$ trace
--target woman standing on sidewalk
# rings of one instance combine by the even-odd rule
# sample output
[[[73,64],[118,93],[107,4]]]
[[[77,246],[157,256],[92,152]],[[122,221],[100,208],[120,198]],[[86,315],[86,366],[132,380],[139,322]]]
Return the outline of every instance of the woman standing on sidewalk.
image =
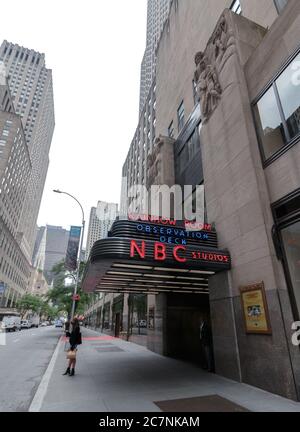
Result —
[[[63,375],[75,376],[75,372],[76,358],[77,346],[82,343],[82,339],[80,329],[79,322],[77,318],[74,318],[72,322],[71,321],[72,327],[72,331],[71,333],[67,333],[67,336],[69,336],[70,349],[68,353],[67,358],[69,359],[69,363],[68,367],[66,371]]]

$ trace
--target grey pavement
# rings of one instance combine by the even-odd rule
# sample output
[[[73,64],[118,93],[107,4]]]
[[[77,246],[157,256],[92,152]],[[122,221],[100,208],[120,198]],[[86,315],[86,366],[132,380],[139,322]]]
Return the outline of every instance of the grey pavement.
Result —
[[[168,400],[213,395],[219,395],[252,411],[295,412],[300,412],[300,404],[247,385],[235,382],[216,375],[207,373],[197,366],[181,361],[164,357],[149,351],[144,347],[118,339],[110,338],[90,330],[83,329],[83,337],[95,338],[91,340],[83,340],[83,345],[79,347],[77,368],[75,377],[61,376],[66,368],[66,358],[63,341],[59,343],[59,350],[46,392],[41,403],[40,411],[51,412],[161,412],[154,402]]]
[[[56,329],[52,327],[33,329],[1,334],[0,355],[0,380],[1,384],[0,401],[0,412],[18,412],[27,411],[48,365],[58,341],[62,333],[60,329]],[[5,337],[6,343],[2,345]]]

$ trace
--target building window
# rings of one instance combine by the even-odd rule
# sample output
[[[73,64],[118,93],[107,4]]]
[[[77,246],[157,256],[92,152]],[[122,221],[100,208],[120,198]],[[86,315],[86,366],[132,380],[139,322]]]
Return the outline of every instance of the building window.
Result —
[[[177,112],[178,122],[178,132],[180,132],[184,125],[185,119],[185,114],[184,103],[183,100],[179,107]]]
[[[273,229],[273,236],[278,258],[283,262],[286,277],[288,286],[294,315],[295,319],[300,320],[300,188],[287,197],[272,205],[272,208],[275,221],[275,225]]]
[[[177,170],[178,174],[182,174],[185,170],[190,162],[193,160],[196,155],[200,150],[200,145],[199,134],[197,129],[195,129],[195,130],[187,142],[186,142],[178,156],[177,165]]]
[[[287,4],[288,2],[288,0],[274,0],[275,6],[277,10],[278,13],[280,14],[283,10]]]
[[[288,149],[295,142],[300,133],[300,53],[294,59],[271,85],[271,86],[259,100],[254,105],[254,112],[264,161],[272,161],[276,154],[279,156],[284,148]]]
[[[174,131],[175,133],[174,128],[174,122],[172,121],[169,126],[168,129],[168,137],[170,138],[174,138],[174,134],[175,136]]]
[[[239,15],[242,13],[241,4],[240,5],[240,0],[234,0],[230,7],[230,11],[231,10],[235,13]]]

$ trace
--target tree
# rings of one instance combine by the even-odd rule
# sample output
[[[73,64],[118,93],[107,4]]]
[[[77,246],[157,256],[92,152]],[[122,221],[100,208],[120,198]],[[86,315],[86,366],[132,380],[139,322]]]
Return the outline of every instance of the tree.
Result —
[[[18,302],[17,306],[21,313],[22,317],[24,316],[26,312],[31,311],[35,313],[39,313],[40,309],[42,306],[43,300],[38,296],[37,296],[30,294],[25,294]]]
[[[48,300],[52,302],[52,303],[60,313],[66,312],[70,319],[72,308],[73,300],[73,296],[76,278],[76,272],[72,272],[66,271],[65,266],[65,262],[61,261],[52,268],[52,272],[54,276],[53,288],[50,290],[46,296]],[[77,292],[80,297],[80,301],[76,303],[76,308],[75,310],[77,314],[83,314],[86,306],[88,302],[88,295],[82,292],[81,287],[81,283],[79,283],[77,288]],[[81,279],[85,269],[85,263],[80,263],[80,271],[79,275]]]

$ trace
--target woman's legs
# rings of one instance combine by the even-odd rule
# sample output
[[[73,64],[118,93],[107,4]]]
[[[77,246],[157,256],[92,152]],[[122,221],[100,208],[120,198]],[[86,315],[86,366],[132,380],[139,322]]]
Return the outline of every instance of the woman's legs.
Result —
[[[71,370],[72,362],[72,360],[69,360],[68,366],[66,372],[62,375],[66,375],[70,374]]]

